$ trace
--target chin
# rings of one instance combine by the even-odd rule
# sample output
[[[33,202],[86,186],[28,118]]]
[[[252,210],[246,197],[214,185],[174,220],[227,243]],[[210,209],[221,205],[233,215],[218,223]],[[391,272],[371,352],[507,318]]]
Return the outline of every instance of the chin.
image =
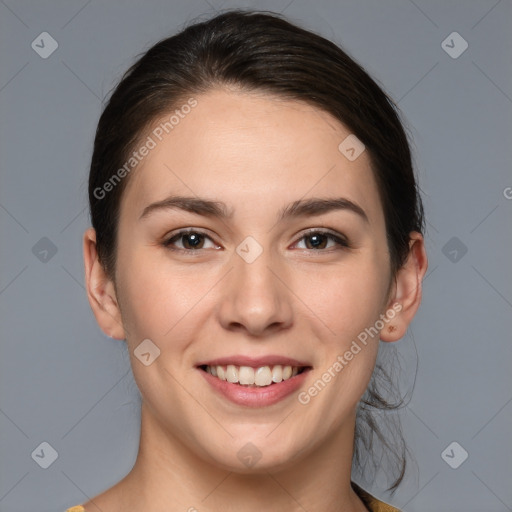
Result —
[[[209,443],[214,443],[216,450],[211,450],[211,445],[204,448],[212,462],[219,467],[225,470],[241,474],[255,474],[279,471],[292,467],[300,456],[305,451],[305,447],[300,448],[297,442],[290,443],[290,436],[286,431],[284,436],[275,435],[267,428],[262,436],[242,436],[226,439],[224,443],[209,439]]]

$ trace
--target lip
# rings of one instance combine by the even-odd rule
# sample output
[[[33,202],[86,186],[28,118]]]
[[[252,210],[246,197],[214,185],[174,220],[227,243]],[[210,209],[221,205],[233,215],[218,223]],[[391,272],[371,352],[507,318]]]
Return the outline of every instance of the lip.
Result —
[[[211,360],[207,360],[199,363],[195,366],[225,366],[229,365],[242,366],[247,366],[257,368],[264,366],[285,365],[300,367],[311,367],[311,363],[304,362],[288,357],[277,355],[270,355],[259,357],[254,357],[238,355],[228,357],[224,357]]]
[[[199,368],[196,369],[201,373],[208,384],[219,394],[237,405],[256,408],[270,406],[279,402],[297,391],[303,384],[312,366],[309,366],[301,373],[284,381],[263,387],[250,387],[232,383],[222,380]],[[294,365],[295,366],[307,366],[305,365]],[[233,362],[234,358],[229,360]],[[248,367],[252,364],[246,364]]]

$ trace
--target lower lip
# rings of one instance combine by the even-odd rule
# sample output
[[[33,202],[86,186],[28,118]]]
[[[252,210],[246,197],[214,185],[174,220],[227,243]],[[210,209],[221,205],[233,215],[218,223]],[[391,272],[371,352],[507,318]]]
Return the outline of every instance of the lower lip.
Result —
[[[228,382],[220,379],[203,370],[198,369],[209,384],[218,392],[235,404],[250,407],[263,407],[272,405],[282,400],[298,390],[303,383],[307,376],[309,369],[305,370],[301,373],[284,381],[263,387],[250,387]]]

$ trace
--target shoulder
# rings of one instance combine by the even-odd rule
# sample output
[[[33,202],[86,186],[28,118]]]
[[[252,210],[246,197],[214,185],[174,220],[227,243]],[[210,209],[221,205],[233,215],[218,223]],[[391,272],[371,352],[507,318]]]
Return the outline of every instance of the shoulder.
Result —
[[[359,497],[370,512],[400,512],[400,510],[388,504],[379,500],[360,487],[354,482],[352,480],[351,485],[353,489]]]

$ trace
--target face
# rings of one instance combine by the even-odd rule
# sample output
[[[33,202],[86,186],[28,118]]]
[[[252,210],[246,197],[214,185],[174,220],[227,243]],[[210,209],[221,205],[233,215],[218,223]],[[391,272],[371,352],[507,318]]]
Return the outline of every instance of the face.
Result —
[[[258,468],[286,467],[353,425],[356,405],[367,386],[376,361],[380,331],[390,315],[390,262],[382,206],[366,150],[352,162],[337,147],[351,132],[330,115],[305,104],[259,94],[217,90],[196,97],[197,106],[159,140],[135,170],[123,195],[118,236],[116,290],[134,375],[152,422],[202,459],[235,471],[251,471],[244,454],[261,456]],[[145,339],[145,351],[146,366],[133,354]]]

